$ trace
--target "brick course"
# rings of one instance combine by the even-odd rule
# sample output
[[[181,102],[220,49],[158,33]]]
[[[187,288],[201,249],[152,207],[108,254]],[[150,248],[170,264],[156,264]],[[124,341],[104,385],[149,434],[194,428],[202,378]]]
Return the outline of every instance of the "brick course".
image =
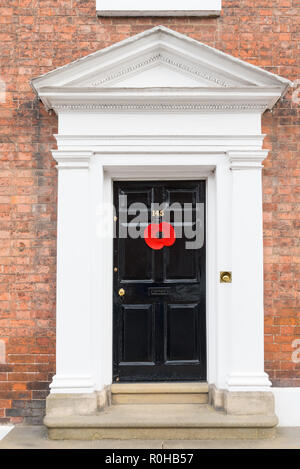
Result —
[[[159,24],[164,25],[242,59],[293,80],[300,78],[300,0],[223,0],[223,9],[221,18],[96,18],[95,0],[0,0],[1,79],[6,83],[6,101],[1,104],[0,125],[0,338],[6,345],[6,360],[0,367],[0,423],[39,423],[44,413],[45,401],[51,379],[55,371],[55,281],[57,174],[50,150],[56,147],[53,134],[57,132],[57,116],[48,114],[35,96],[29,83],[32,78],[102,48]],[[291,92],[276,107],[272,113],[266,113],[263,119],[263,132],[267,134],[264,147],[272,150],[266,162],[263,178],[264,194],[265,291],[265,351],[266,369],[275,386],[300,386],[300,365],[291,361],[293,339],[300,338],[299,292],[300,288],[300,166],[297,158],[300,150],[300,106],[291,101]]]

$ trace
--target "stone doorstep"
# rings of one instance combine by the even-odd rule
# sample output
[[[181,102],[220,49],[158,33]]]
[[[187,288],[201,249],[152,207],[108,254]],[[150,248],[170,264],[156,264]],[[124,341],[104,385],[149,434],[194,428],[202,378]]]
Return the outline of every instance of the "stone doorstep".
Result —
[[[112,404],[204,404],[208,403],[208,392],[209,388],[207,383],[120,383],[120,384],[111,384],[111,394]]]
[[[165,393],[161,394],[157,393],[148,394],[144,393],[138,394],[139,393],[133,394],[131,393],[127,394],[111,394],[111,401],[112,405],[139,404],[207,404],[209,400],[208,393],[196,393],[194,394],[190,393],[186,393],[169,394]]]
[[[46,416],[44,422],[48,429],[49,439],[75,439],[82,440],[105,439],[188,439],[251,438],[273,438],[276,433],[277,418],[273,415],[268,416],[258,415],[230,415],[215,410],[207,405],[195,404],[139,405],[129,404],[131,405],[112,406],[103,411],[92,415],[76,416]]]
[[[148,428],[130,429],[126,428],[118,429],[104,429],[98,428],[48,428],[48,438],[51,440],[84,440],[88,441],[97,440],[114,440],[118,441],[127,440],[180,440],[184,441],[193,440],[249,440],[262,439],[268,440],[276,438],[276,428],[264,429],[266,428],[222,428],[174,429],[161,429],[157,428],[153,429]]]
[[[167,393],[194,393],[208,393],[209,389],[208,383],[205,382],[201,383],[190,382],[182,383],[166,383],[158,382],[156,383],[117,383],[112,384],[110,389],[112,394],[123,394],[135,393],[139,394],[146,393],[160,393],[158,394]]]

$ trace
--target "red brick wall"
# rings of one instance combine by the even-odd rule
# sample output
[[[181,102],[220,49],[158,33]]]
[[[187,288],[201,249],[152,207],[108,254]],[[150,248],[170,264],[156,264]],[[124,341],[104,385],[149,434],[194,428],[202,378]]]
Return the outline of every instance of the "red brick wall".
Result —
[[[0,339],[6,343],[5,363],[0,365],[0,421],[39,423],[43,414],[48,385],[55,370],[55,287],[56,209],[57,175],[49,149],[55,148],[56,117],[48,115],[33,93],[29,83],[32,78],[158,24],[162,24],[254,64],[293,80],[300,77],[300,0],[223,0],[222,17],[215,19],[177,18],[98,19],[95,12],[95,0],[0,0],[0,45],[1,77],[6,83],[6,102],[1,104],[0,125],[0,242]],[[299,289],[300,285],[300,167],[298,162],[300,125],[299,106],[291,103],[291,93],[270,113],[265,114],[263,131],[268,134],[265,144],[271,151],[264,170],[265,262],[266,367],[275,385],[300,386],[300,365],[291,363],[292,341],[300,335]]]

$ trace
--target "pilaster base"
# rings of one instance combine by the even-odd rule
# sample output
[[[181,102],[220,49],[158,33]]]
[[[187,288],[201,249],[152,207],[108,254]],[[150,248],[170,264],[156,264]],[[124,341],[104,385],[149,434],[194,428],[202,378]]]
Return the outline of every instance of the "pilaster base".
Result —
[[[47,397],[46,402],[46,416],[45,420],[49,417],[62,417],[78,415],[90,415],[96,412],[98,408],[98,397],[96,392],[92,393],[86,394],[61,394],[63,393],[55,394],[51,394]]]
[[[232,391],[243,392],[247,391],[251,392],[255,391],[260,392],[269,392],[272,384],[267,373],[262,372],[260,373],[233,373],[228,376],[227,381],[227,389],[232,392]]]
[[[89,393],[64,393],[50,394],[46,400],[46,416],[45,420],[46,422],[48,417],[56,417],[79,416],[95,414],[103,410],[111,404],[110,391],[110,386],[97,392]]]
[[[272,392],[237,392],[225,391],[224,396],[224,409],[227,414],[234,415],[261,415],[270,416],[275,415],[275,409],[274,396]]]
[[[50,383],[51,394],[86,394],[95,392],[95,386],[94,381],[91,376],[85,375],[87,376],[77,375],[68,376],[60,375],[55,375],[53,378],[51,385]]]
[[[211,385],[209,392],[209,401],[212,407],[213,407],[217,410],[223,410],[229,415],[247,415],[251,416],[255,415],[260,416],[275,416],[275,405],[274,396],[271,391],[264,392],[260,391],[230,391],[217,389],[215,385]]]

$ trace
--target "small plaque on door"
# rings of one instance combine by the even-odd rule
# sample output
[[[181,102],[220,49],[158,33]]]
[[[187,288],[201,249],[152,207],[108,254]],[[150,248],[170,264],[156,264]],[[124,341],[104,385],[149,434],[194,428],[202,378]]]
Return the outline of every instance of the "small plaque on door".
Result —
[[[170,292],[170,288],[166,287],[151,287],[153,288],[148,288],[148,295],[151,296],[161,296],[168,295]]]

